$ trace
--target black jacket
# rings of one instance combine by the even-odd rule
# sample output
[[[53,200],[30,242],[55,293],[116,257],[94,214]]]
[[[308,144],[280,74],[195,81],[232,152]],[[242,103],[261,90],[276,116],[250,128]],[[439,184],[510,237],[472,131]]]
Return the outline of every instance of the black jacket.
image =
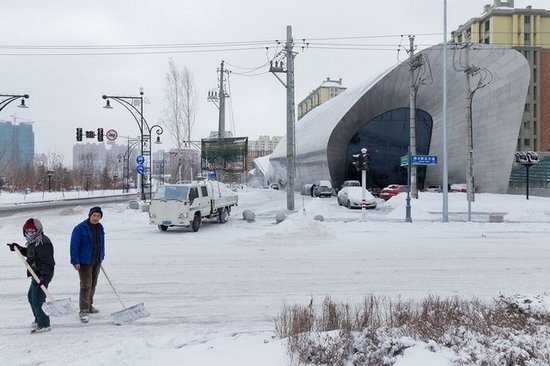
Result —
[[[21,253],[26,257],[27,261],[39,277],[48,275],[54,271],[55,264],[54,255],[54,250],[52,242],[44,233],[42,236],[42,243],[37,246],[35,242],[29,243],[27,247],[22,247]],[[27,270],[27,276],[30,277],[31,275]]]

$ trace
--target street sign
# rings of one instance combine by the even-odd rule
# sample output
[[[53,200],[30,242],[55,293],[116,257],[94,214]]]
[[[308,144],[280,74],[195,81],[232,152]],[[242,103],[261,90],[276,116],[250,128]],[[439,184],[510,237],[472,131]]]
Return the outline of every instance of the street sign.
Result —
[[[411,164],[414,165],[437,165],[437,156],[423,155],[412,155],[411,160]]]
[[[139,165],[143,165],[143,164],[145,161],[145,159],[143,155],[138,155],[136,158],[136,163]]]
[[[113,129],[109,129],[105,134],[105,136],[109,141],[113,141],[117,139],[118,135],[117,131]]]
[[[136,167],[136,170],[137,174],[142,175],[144,172],[144,166],[140,164],[139,163]]]
[[[408,155],[405,155],[400,157],[400,166],[407,166],[408,164]]]

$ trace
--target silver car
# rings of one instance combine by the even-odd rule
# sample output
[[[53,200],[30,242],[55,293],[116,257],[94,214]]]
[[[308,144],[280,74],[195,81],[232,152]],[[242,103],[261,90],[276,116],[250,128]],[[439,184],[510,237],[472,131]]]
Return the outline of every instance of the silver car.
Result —
[[[362,194],[363,190],[362,187],[349,186],[341,189],[338,194],[337,199],[339,205],[343,205],[349,208],[362,208]],[[368,190],[364,190],[365,194],[366,206],[367,209],[372,209],[376,208],[377,204],[376,200],[372,194]]]

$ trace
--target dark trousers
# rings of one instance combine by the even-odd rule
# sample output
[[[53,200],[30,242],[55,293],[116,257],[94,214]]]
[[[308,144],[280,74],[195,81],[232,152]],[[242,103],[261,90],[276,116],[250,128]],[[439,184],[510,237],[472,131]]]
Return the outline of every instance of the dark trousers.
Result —
[[[79,272],[80,284],[80,289],[79,304],[80,312],[89,312],[90,308],[92,305],[98,278],[100,270],[100,263],[96,263],[98,264],[86,265],[81,264]]]
[[[35,321],[39,327],[50,327],[50,318],[46,315],[42,309],[42,305],[46,299],[46,296],[43,290],[38,286],[36,281],[33,278],[29,287],[27,298],[34,316]],[[53,277],[54,273],[52,271],[49,275],[45,277],[45,287],[47,288]]]

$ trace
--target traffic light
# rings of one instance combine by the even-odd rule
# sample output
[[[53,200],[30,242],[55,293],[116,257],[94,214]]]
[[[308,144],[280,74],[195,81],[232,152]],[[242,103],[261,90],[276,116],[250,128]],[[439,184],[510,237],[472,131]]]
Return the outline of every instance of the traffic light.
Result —
[[[354,154],[353,157],[355,161],[354,160],[353,164],[356,168],[357,171],[359,171],[361,170],[363,165],[362,160],[362,155],[360,154]]]
[[[99,142],[103,142],[104,138],[103,128],[98,128],[97,131],[97,139]]]
[[[83,141],[82,140],[83,132],[82,128],[78,127],[80,128],[76,128],[76,140],[79,142]]]
[[[366,170],[367,170],[370,163],[370,154],[367,153],[367,149],[365,148],[364,147],[361,151],[361,169]]]

